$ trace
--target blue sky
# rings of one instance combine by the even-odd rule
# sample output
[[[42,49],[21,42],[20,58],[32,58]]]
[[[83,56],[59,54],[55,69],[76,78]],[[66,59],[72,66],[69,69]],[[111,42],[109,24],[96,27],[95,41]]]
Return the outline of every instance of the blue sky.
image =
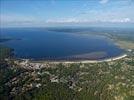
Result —
[[[0,0],[0,6],[1,10],[0,13],[1,27],[5,27],[32,26],[47,26],[66,25],[105,25],[122,25],[120,24],[127,25],[134,25],[134,0]]]

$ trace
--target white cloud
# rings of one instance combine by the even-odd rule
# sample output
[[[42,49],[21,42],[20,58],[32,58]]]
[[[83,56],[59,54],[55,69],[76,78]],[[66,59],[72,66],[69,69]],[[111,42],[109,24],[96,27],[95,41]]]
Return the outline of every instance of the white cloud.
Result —
[[[84,24],[101,23],[134,23],[134,20],[133,19],[128,17],[120,18],[105,18],[99,17],[94,19],[87,17],[89,18],[76,18],[78,17],[73,18],[69,17],[71,18],[63,18],[51,19],[43,20],[45,19],[40,19],[28,16],[12,15],[0,15],[1,26],[42,26],[49,25],[64,24],[80,24],[80,23]]]
[[[129,18],[125,18],[121,21],[124,22],[130,22],[132,20]]]
[[[104,20],[100,20],[100,22],[104,22],[115,23],[125,23],[132,22],[130,18],[124,18],[120,19],[112,19]]]
[[[46,21],[46,23],[94,23],[99,22],[112,23],[126,23],[131,22],[133,21],[129,18],[125,18],[115,19],[103,19],[105,20],[101,19],[92,20],[90,19],[84,19],[70,18],[64,18],[60,19],[51,19]]]
[[[62,18],[60,19],[50,19],[45,22],[50,23],[77,23],[81,21],[75,18]]]
[[[102,4],[106,4],[109,0],[100,0],[101,5]]]

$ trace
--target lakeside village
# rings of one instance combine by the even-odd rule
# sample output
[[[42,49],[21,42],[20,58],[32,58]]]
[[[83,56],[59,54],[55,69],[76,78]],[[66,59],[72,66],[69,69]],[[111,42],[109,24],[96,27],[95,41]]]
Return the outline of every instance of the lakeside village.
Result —
[[[89,95],[93,98],[103,98],[100,100],[107,100],[105,96],[109,96],[110,100],[124,100],[124,98],[133,98],[134,96],[134,51],[130,49],[127,55],[128,56],[117,57],[121,59],[110,60],[101,62],[90,63],[88,62],[85,63],[79,62],[64,63],[66,62],[47,62],[45,61],[41,63],[35,62],[33,62],[27,59],[5,59],[5,61],[1,65],[1,69],[5,69],[6,70],[1,70],[1,74],[0,76],[1,80],[0,83],[3,87],[0,92],[4,92],[4,95],[0,94],[0,98],[7,98],[7,97],[11,99],[17,98],[16,100],[20,97],[26,98],[26,94],[30,91],[31,95],[36,89],[36,93],[37,92],[35,97],[37,97],[42,94],[40,93],[39,95],[37,91],[45,91],[45,93],[50,95],[48,91],[48,90],[55,93],[56,89],[53,90],[49,89],[51,85],[54,89],[58,85],[64,84],[63,85],[62,89],[66,88],[65,89],[67,93],[64,93],[68,94],[67,90],[72,91],[71,93],[76,93],[77,91],[78,98],[82,96],[85,92],[84,96],[88,96]],[[63,94],[62,94],[63,97],[65,95]],[[131,99],[127,99],[125,100],[129,100]],[[97,87],[102,86],[99,88]],[[87,100],[89,99],[84,99]]]

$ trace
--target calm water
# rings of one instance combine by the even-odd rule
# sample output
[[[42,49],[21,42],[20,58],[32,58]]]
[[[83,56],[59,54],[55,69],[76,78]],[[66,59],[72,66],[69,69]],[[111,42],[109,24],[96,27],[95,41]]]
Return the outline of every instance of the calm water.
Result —
[[[88,59],[97,59],[101,59],[109,57],[117,56],[123,53],[123,50],[114,45],[114,43],[107,38],[102,36],[90,35],[83,35],[66,32],[59,32],[47,31],[46,29],[40,28],[24,28],[20,29],[1,29],[1,36],[3,37],[7,37],[16,39],[17,40],[13,40],[1,43],[1,44],[5,45],[14,49],[15,56],[19,57],[20,58],[24,58],[43,59],[63,59],[68,57],[72,57],[75,55],[89,54],[93,52],[105,52],[105,56],[104,54],[99,57],[98,56],[95,58],[92,54],[91,58],[89,55]],[[82,55],[81,59],[87,59],[83,56]],[[96,56],[95,53],[94,56]]]

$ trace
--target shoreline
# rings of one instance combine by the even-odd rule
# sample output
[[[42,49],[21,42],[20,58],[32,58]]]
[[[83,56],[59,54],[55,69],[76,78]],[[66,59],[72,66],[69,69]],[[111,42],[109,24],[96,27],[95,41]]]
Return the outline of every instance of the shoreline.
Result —
[[[69,65],[70,64],[93,64],[97,63],[110,62],[122,59],[128,56],[126,55],[128,54],[122,54],[122,55],[115,57],[110,58],[101,60],[88,60],[74,61],[33,61],[29,59],[14,59],[14,63],[17,65],[18,65],[23,68],[30,69],[40,69],[46,67],[53,67],[51,65],[65,64]],[[8,59],[7,60],[8,62]]]
[[[109,62],[122,59],[123,58],[127,57],[127,54],[122,54],[122,55],[115,57],[105,59],[101,60],[86,60],[72,61],[44,61],[46,60],[42,61],[44,60],[40,61],[30,61],[33,63],[52,63],[57,64],[61,63],[68,64],[81,63],[98,63],[105,62]],[[28,58],[27,60],[29,60]]]

